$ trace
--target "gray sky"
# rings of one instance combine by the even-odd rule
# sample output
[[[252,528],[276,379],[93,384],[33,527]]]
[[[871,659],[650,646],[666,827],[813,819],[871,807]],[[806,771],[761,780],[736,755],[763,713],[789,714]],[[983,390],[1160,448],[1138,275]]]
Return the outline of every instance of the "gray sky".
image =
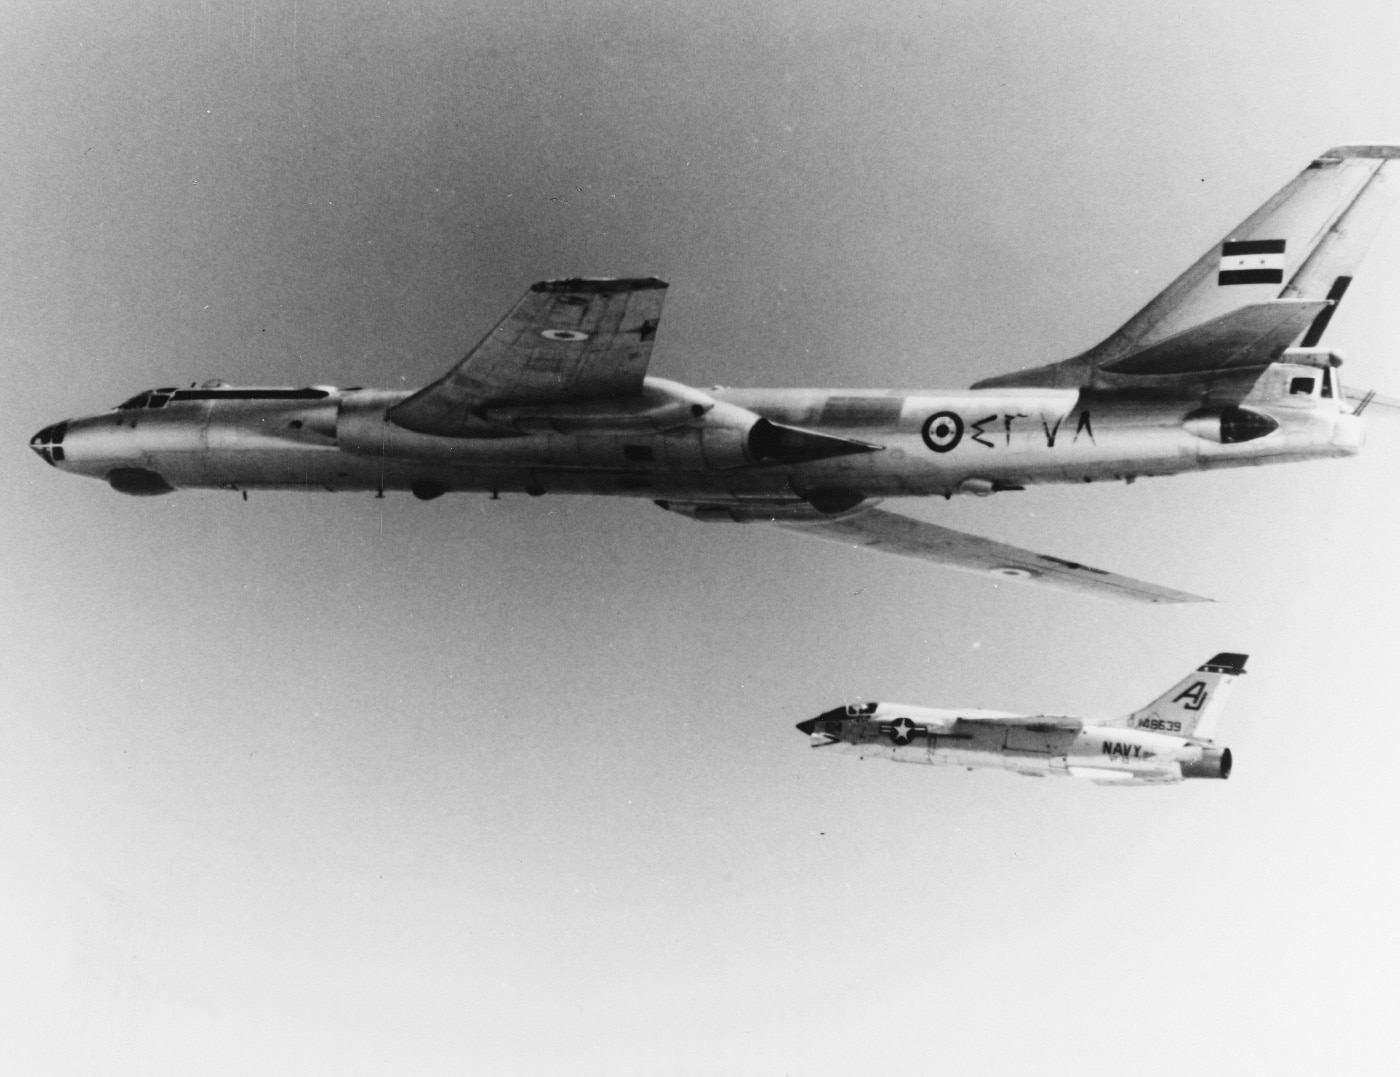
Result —
[[[24,446],[35,428],[159,385],[222,377],[241,383],[418,385],[448,368],[532,281],[548,276],[658,273],[673,282],[652,371],[695,384],[944,387],[1071,354],[1103,337],[1323,148],[1345,141],[1400,139],[1397,16],[1372,3],[814,3],[84,2],[0,9],[0,339],[7,390],[0,399],[0,683],[6,699],[0,733],[0,1062],[32,1074],[878,1073],[1378,1072],[1395,1067],[1396,919],[1395,537],[1400,424],[1376,415],[1360,460],[896,507],[932,520],[1222,599],[1211,608],[1146,609],[1057,596],[755,529],[702,526],[623,500],[187,494],[141,501],[49,471]],[[1112,715],[1137,707],[1218,649],[1254,655],[1226,722],[1238,763],[1231,781],[1138,792],[838,759],[810,751],[792,723],[849,698]],[[1391,222],[1329,331],[1349,382],[1399,394],[1400,221]]]

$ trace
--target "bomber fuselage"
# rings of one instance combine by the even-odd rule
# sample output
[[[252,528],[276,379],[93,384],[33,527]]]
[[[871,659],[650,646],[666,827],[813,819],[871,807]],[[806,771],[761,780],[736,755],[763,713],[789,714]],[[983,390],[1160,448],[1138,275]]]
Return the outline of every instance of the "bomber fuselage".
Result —
[[[470,436],[446,437],[410,432],[386,416],[408,392],[367,389],[239,389],[223,385],[145,393],[112,411],[46,427],[30,444],[47,460],[65,470],[106,480],[123,493],[150,494],[185,488],[412,491],[425,498],[451,491],[564,492],[644,497],[660,501],[811,505],[835,512],[867,498],[988,493],[1036,484],[1120,480],[1206,469],[1351,455],[1363,445],[1362,422],[1340,406],[1334,372],[1326,362],[1273,363],[1241,393],[1214,398],[1207,385],[1198,392],[1008,389],[925,392],[799,389],[695,389],[648,377],[643,399],[574,407],[491,409]]]

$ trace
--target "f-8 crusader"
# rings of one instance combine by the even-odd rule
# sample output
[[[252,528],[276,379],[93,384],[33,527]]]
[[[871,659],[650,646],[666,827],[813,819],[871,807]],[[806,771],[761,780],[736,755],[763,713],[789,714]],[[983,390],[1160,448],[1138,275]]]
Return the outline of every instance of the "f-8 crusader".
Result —
[[[411,492],[425,501],[450,492],[574,493],[648,498],[663,508],[699,521],[756,522],[917,559],[1104,596],[1150,602],[1205,601],[1198,597],[876,508],[882,498],[992,494],[1044,483],[1087,483],[1356,454],[1365,438],[1358,407],[1349,406],[1337,376],[1340,359],[1319,342],[1391,200],[1398,146],[1349,145],[1327,151],[1106,340],[1073,359],[985,379],[964,391],[696,388],[647,374],[668,284],[656,278],[540,281],[449,373],[421,390],[241,387],[218,381],[144,391],[110,411],[46,426],[30,444],[52,466],[104,480],[122,494],[149,495],[187,489]]]
[[[1225,696],[1233,680],[1244,673],[1247,655],[1220,652],[1145,708],[1122,718],[1092,726],[1075,717],[1021,715],[977,709],[943,709],[878,702],[836,708],[797,725],[814,746],[901,762],[999,769],[1032,776],[1058,775],[1117,785],[1175,783],[1187,778],[1229,778],[1234,763],[1231,750],[1214,742]]]

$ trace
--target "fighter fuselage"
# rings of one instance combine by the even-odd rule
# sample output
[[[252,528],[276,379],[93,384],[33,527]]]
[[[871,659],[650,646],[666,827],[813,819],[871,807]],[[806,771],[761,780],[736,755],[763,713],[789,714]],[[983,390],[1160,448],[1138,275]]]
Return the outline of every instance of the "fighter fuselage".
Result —
[[[821,749],[901,762],[1005,770],[1027,775],[1077,777],[1102,782],[1170,783],[1190,777],[1228,778],[1233,762],[1229,749],[1200,741],[1121,726],[1093,726],[1054,716],[1039,717],[969,709],[951,710],[881,702],[840,707],[797,725]]]

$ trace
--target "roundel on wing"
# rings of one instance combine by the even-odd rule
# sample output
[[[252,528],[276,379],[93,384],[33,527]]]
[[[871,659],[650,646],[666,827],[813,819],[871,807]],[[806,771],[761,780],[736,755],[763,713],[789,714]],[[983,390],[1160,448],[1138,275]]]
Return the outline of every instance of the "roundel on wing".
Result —
[[[937,453],[944,453],[952,450],[961,440],[965,426],[960,416],[950,411],[941,411],[933,414],[924,422],[921,432],[924,441],[931,450]]]
[[[571,342],[583,341],[589,339],[589,334],[573,330],[547,329],[541,331],[540,335],[544,338],[552,341]]]

